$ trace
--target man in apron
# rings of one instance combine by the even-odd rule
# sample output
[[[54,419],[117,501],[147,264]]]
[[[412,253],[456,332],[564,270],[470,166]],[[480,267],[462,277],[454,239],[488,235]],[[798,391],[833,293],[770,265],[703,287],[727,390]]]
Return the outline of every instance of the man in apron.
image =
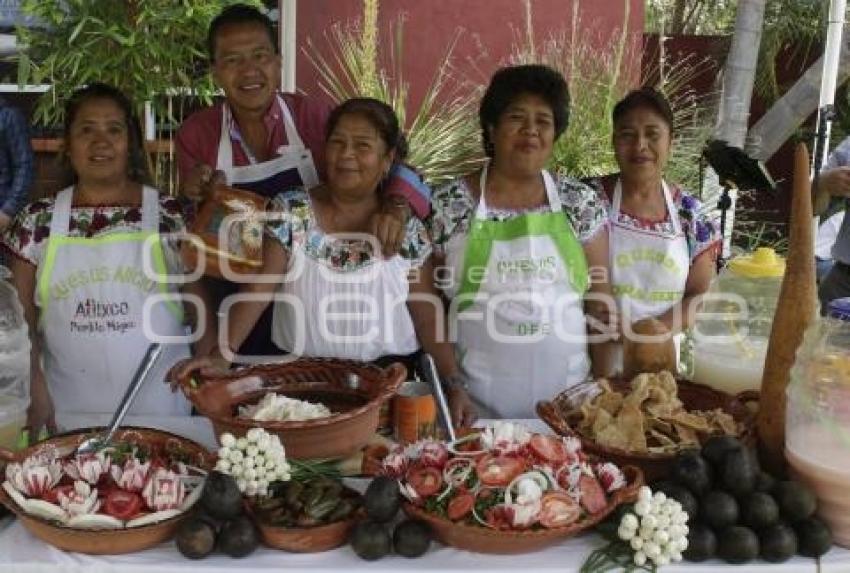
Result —
[[[271,21],[256,9],[242,5],[226,7],[211,23],[208,38],[208,47],[214,79],[224,92],[226,100],[218,105],[198,111],[184,122],[176,136],[177,154],[182,194],[197,200],[206,195],[214,182],[222,182],[269,197],[292,187],[313,187],[319,183],[318,165],[323,165],[324,131],[330,109],[301,95],[279,93],[281,65],[275,32]],[[408,174],[394,178],[395,185],[390,185],[387,211],[374,221],[375,232],[387,255],[396,252],[400,245],[406,220],[412,211],[421,218],[428,214],[429,197],[423,197],[423,185],[410,185]],[[255,356],[279,353],[270,341],[271,311],[269,307],[241,349],[241,353]],[[215,302],[236,291],[235,285],[215,281],[210,285]],[[216,324],[214,309],[208,309],[208,324]]]

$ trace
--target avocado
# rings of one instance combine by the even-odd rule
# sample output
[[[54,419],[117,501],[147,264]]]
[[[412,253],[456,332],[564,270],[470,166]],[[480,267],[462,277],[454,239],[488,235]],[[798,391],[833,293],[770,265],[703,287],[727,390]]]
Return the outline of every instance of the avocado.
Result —
[[[255,527],[252,521],[246,516],[240,516],[225,523],[222,527],[218,537],[218,541],[219,549],[225,554],[235,558],[243,557],[252,553],[257,547],[259,543],[258,535]]]
[[[241,514],[243,509],[242,495],[233,476],[216,471],[208,473],[200,501],[201,508],[213,518],[225,520],[233,519]]]
[[[714,557],[717,547],[717,540],[715,534],[711,528],[704,524],[698,522],[691,525],[688,535],[688,545],[683,555],[688,561],[699,562]]]
[[[687,451],[679,454],[674,460],[670,473],[672,480],[677,484],[683,486],[688,489],[694,494],[699,495],[710,489],[712,481],[712,473],[711,466],[695,451]]]
[[[723,459],[722,466],[721,482],[723,489],[731,493],[736,496],[742,496],[749,493],[754,490],[759,471],[758,465],[754,455],[746,450],[742,449],[727,452]]]
[[[800,521],[794,525],[798,540],[798,550],[800,555],[815,558],[820,556],[826,553],[832,545],[832,536],[828,527],[821,520],[811,517]]]
[[[385,522],[390,520],[395,516],[399,509],[401,500],[398,482],[394,479],[384,476],[379,476],[372,480],[365,493],[363,501],[365,510],[370,519],[377,522]]]
[[[742,522],[749,527],[757,531],[772,526],[778,522],[779,518],[779,507],[773,497],[763,492],[753,492],[744,498],[741,505]]]
[[[393,535],[393,545],[395,553],[410,558],[417,558],[424,554],[430,546],[432,535],[430,528],[426,523],[414,520],[408,520],[399,524],[395,529]]]
[[[797,535],[791,527],[782,523],[777,523],[760,531],[759,539],[761,551],[761,556],[764,560],[769,562],[780,563],[790,559],[793,555],[797,553],[798,545]]]
[[[740,526],[733,526],[726,528],[719,532],[718,537],[718,556],[729,563],[736,564],[742,564],[756,558],[759,554],[759,541],[757,536],[751,529]]]
[[[389,553],[391,549],[391,538],[385,526],[381,523],[370,521],[364,521],[355,525],[349,538],[349,542],[354,552],[362,559],[370,561],[380,559]]]
[[[731,495],[723,491],[715,490],[708,493],[702,500],[699,518],[708,525],[716,530],[719,530],[737,523],[740,511],[739,506],[735,498]]]
[[[777,482],[775,478],[766,472],[762,471],[758,475],[755,486],[755,490],[758,491],[768,493],[772,492]]]
[[[719,469],[726,454],[731,451],[740,450],[744,448],[740,441],[733,436],[711,436],[703,445],[701,452],[702,457]]]
[[[668,497],[680,503],[683,509],[688,515],[690,519],[695,519],[699,510],[699,504],[696,497],[685,487],[671,483],[665,490],[662,490]]]
[[[814,494],[807,488],[798,482],[790,481],[782,481],[777,484],[773,492],[782,514],[783,518],[792,523],[808,518],[814,514],[817,504]]]
[[[178,549],[183,556],[190,559],[201,559],[211,554],[215,547],[216,537],[215,529],[205,520],[195,515],[181,523],[175,535],[175,541]]]

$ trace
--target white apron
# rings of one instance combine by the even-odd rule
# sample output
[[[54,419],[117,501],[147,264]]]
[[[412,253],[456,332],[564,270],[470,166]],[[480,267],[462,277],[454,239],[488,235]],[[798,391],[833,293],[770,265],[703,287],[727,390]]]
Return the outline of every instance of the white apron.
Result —
[[[682,299],[689,272],[690,262],[687,240],[682,230],[681,225],[668,185],[662,181],[662,188],[671,223],[674,230],[672,235],[644,229],[636,229],[618,222],[622,197],[622,187],[619,179],[615,186],[609,223],[609,241],[612,289],[624,322],[632,323],[645,318],[661,316]],[[614,364],[617,372],[622,371],[622,345],[618,345]]]
[[[232,144],[230,136],[231,113],[227,103],[222,106],[221,132],[217,157],[216,169],[223,171],[228,184],[270,198],[281,192],[294,187],[303,186],[308,189],[317,185],[319,182],[311,151],[306,148],[297,130],[291,112],[280,94],[276,95],[283,117],[287,143],[277,149],[278,156],[263,162],[253,162],[247,166],[234,167]]]
[[[371,264],[351,272],[337,272],[305,254],[303,245],[292,248],[287,275],[277,294],[287,297],[282,301],[275,301],[272,328],[272,339],[277,346],[297,355],[371,361],[390,355],[407,355],[419,350],[419,345],[407,304],[409,291],[408,276],[411,266],[410,262],[398,255],[386,260],[380,254],[379,248],[374,244],[376,255]]]
[[[283,98],[277,93],[277,100],[283,115],[287,144],[279,147],[277,151],[278,156],[263,162],[253,162],[245,166],[237,167],[233,166],[233,152],[229,129],[231,122],[231,112],[226,102],[222,108],[222,121],[216,168],[224,172],[228,184],[238,188],[250,191],[268,198],[273,198],[279,193],[295,187],[313,188],[319,182],[311,151],[306,148],[297,130],[291,113]],[[272,316],[272,308],[267,308],[261,316],[239,350],[240,354],[255,356],[263,356],[272,350],[269,345]],[[214,298],[222,298],[234,292],[234,288],[220,285],[211,287]],[[250,149],[245,151],[250,155]]]
[[[36,300],[40,308],[39,330],[43,340],[44,372],[56,412],[95,413],[114,412],[150,343],[145,335],[143,305],[152,294],[170,292],[167,285],[148,279],[143,269],[144,246],[147,238],[159,232],[159,205],[157,191],[146,186],[143,191],[141,231],[111,233],[94,238],[67,237],[74,188],[60,192],[55,203],[44,261],[38,268]],[[169,368],[179,360],[190,356],[188,344],[167,344],[135,400],[131,413],[154,415],[184,415],[189,413],[189,405],[181,394],[171,392],[164,380]],[[149,330],[161,336],[183,336],[182,307],[175,303],[160,303],[151,307]],[[154,240],[151,256],[156,272],[161,276],[167,274],[161,242]]]
[[[484,415],[508,418],[535,418],[536,401],[552,398],[563,390],[584,380],[589,370],[582,296],[587,287],[587,266],[582,248],[563,213],[555,182],[547,171],[542,173],[551,212],[524,214],[506,221],[488,221],[485,195],[487,166],[480,178],[481,195],[468,236],[449,241],[446,254],[447,263],[461,289],[450,292],[457,331],[456,352],[462,368],[470,381],[470,392]]]

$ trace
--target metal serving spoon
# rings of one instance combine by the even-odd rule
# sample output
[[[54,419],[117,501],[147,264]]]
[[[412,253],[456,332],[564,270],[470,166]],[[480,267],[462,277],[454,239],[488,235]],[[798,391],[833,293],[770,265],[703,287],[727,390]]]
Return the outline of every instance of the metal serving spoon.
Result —
[[[107,445],[129,410],[137,394],[162,351],[163,347],[161,343],[152,343],[148,348],[133,377],[109,425],[103,433],[85,440],[75,451],[75,455],[94,453]]]
[[[419,368],[423,377],[430,385],[436,400],[442,425],[445,427],[450,442],[455,442],[457,439],[447,400],[440,381],[433,358],[427,353],[423,353],[419,360]]]

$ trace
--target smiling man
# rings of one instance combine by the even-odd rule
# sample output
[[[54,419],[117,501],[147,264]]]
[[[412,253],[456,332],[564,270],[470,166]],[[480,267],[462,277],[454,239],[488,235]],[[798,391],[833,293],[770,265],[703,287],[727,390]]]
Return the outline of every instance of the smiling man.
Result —
[[[317,165],[323,165],[319,154],[323,148],[324,127],[330,108],[301,95],[279,93],[281,61],[271,20],[255,9],[244,5],[234,5],[225,9],[211,23],[207,44],[214,81],[223,90],[226,100],[193,114],[182,125],[176,137],[178,166],[181,178],[181,191],[190,198],[198,199],[204,195],[204,188],[219,170],[228,183],[269,197],[287,186],[318,184]]]
[[[255,8],[238,3],[225,8],[211,23],[207,40],[212,76],[225,95],[225,100],[195,113],[184,122],[176,136],[177,158],[182,194],[196,201],[209,195],[213,182],[221,182],[271,198],[283,191],[297,187],[312,188],[318,184],[324,171],[325,129],[330,107],[303,95],[280,92],[281,61],[274,28],[269,18]],[[411,170],[403,166],[394,171],[388,183],[381,211],[369,222],[371,231],[381,244],[385,255],[395,254],[401,245],[408,217],[414,212],[419,218],[427,215],[430,205],[430,192]],[[243,353],[262,355],[271,353],[269,333],[271,320],[268,313],[259,323],[243,348]],[[208,289],[217,301],[235,291],[235,286],[209,279]]]

